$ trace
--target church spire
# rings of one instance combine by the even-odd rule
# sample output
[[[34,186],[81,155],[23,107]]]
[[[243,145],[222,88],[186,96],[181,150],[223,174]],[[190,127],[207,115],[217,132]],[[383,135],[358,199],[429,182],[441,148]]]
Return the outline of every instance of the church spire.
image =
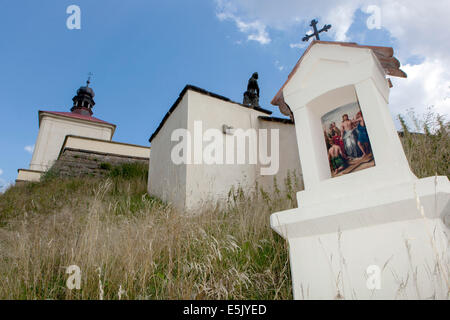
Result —
[[[89,76],[85,86],[80,87],[77,91],[77,95],[73,97],[73,107],[71,108],[71,112],[86,115],[92,116],[93,112],[92,109],[95,104],[94,98],[95,94],[92,88],[89,87],[91,77],[93,73],[89,73]]]

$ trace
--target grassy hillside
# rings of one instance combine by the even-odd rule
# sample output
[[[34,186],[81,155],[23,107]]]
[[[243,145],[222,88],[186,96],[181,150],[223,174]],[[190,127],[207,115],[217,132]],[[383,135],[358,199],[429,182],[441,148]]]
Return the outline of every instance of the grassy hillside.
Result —
[[[405,153],[408,159],[411,168],[415,175],[420,178],[437,175],[450,177],[450,139],[449,135],[450,131],[450,122],[445,120],[443,116],[429,111],[422,119],[418,119],[414,113],[409,113],[409,118],[412,122],[414,126],[411,130],[407,125],[404,118],[400,116],[398,117],[403,128],[401,135],[401,139]],[[423,132],[423,134],[412,133],[414,132]]]
[[[194,217],[188,217],[146,194],[147,168],[135,164],[112,168],[108,177],[97,179],[88,177],[64,179],[50,173],[44,177],[42,182],[13,187],[0,197],[0,299],[237,299],[292,299],[287,244],[269,227],[269,214],[295,206],[296,177],[292,175],[285,181],[288,193],[275,192],[270,194],[256,186],[251,195],[244,195],[242,190],[231,191],[226,208],[206,207]],[[441,123],[436,130],[427,130],[425,135],[410,134],[406,127],[402,140],[413,171],[420,177],[437,174],[449,176],[450,142],[448,135],[448,124]],[[81,290],[66,289],[66,266],[79,265],[82,273]]]
[[[123,299],[291,299],[290,278],[286,246],[283,240],[271,231],[268,223],[271,212],[292,206],[290,198],[280,196],[271,201],[265,192],[254,193],[252,201],[247,200],[239,190],[230,194],[230,199],[226,209],[208,208],[194,217],[187,217],[146,194],[146,184],[147,168],[137,165],[128,165],[113,169],[111,176],[104,179],[47,177],[43,182],[13,187],[0,197],[0,298],[43,299],[119,299],[119,290]],[[66,278],[65,267],[77,264],[82,270],[82,290],[68,290],[65,285]]]

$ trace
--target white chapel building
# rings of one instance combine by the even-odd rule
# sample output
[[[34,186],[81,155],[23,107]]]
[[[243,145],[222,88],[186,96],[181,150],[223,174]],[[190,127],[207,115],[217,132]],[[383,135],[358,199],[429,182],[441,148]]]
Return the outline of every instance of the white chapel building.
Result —
[[[188,84],[182,91],[157,128],[150,138],[152,153],[152,157],[149,166],[148,193],[170,203],[180,210],[192,211],[202,207],[205,203],[212,204],[226,200],[230,191],[240,187],[244,190],[255,190],[255,184],[267,191],[272,191],[275,178],[281,190],[288,172],[293,173],[301,180],[301,171],[294,125],[290,119],[271,117],[271,111],[255,106],[234,102],[227,98]],[[207,136],[212,129],[220,133],[223,147],[223,154],[219,156],[224,162],[206,163],[204,152],[210,142]],[[173,158],[180,141],[185,145],[184,163],[177,163]],[[228,142],[234,147],[231,161],[226,161],[230,156],[226,149]],[[263,141],[257,135],[263,129],[267,130],[267,141]],[[188,137],[180,138],[177,134],[180,130],[189,132]],[[244,147],[240,149],[237,134],[240,130]],[[278,136],[273,140],[275,145],[271,146],[271,134],[276,132]],[[239,156],[245,156],[245,162],[236,161]],[[267,155],[270,161],[261,158],[261,154]],[[251,155],[256,155],[251,162]]]

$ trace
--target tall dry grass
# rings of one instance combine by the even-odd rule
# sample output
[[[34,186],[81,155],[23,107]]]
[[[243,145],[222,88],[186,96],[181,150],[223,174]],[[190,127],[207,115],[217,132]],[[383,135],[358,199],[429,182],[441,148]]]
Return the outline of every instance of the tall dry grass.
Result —
[[[130,177],[119,173],[101,181],[90,178],[77,178],[65,179],[52,176],[39,183],[13,187],[0,198],[1,219],[0,238],[0,299],[119,299],[119,291],[121,299],[292,299],[287,245],[282,239],[272,232],[269,223],[269,215],[276,209],[282,209],[292,205],[292,200],[287,197],[262,197],[267,193],[258,189],[250,200],[238,191],[231,194],[226,208],[210,208],[193,217],[184,215],[146,194],[145,168],[140,168],[142,175]],[[79,266],[82,273],[81,290],[70,290],[65,286],[68,275],[65,268],[71,265]]]
[[[269,214],[295,206],[295,194],[299,186],[298,178],[293,175],[284,180],[286,194],[276,187],[273,193],[255,186],[254,193],[246,193],[239,189],[231,191],[225,208],[211,206],[194,216],[187,216],[146,194],[147,168],[134,164],[111,169],[109,177],[103,179],[85,178],[62,178],[50,171],[41,182],[12,187],[0,196],[0,299],[238,299],[291,299],[292,295],[287,243],[270,229]],[[436,174],[449,176],[449,124],[440,117],[434,117],[434,127],[421,125],[425,134],[415,134],[404,124],[402,143],[413,171],[419,178]],[[80,266],[82,279],[80,290],[68,290],[66,268],[71,265]]]
[[[411,168],[415,175],[420,178],[438,175],[446,176],[450,178],[450,139],[449,135],[450,131],[450,122],[442,115],[436,113],[430,108],[425,114],[419,118],[415,113],[411,111],[407,114],[399,117],[402,130],[400,134],[403,147]],[[408,127],[408,123],[412,123]]]

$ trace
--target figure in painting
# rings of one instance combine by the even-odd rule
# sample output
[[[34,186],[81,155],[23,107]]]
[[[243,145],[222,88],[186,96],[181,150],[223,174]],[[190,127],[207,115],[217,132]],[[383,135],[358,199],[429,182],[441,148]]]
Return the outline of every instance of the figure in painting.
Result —
[[[351,158],[356,158],[361,157],[362,153],[358,146],[357,139],[357,134],[354,125],[354,121],[349,119],[348,114],[344,114],[342,117],[341,129],[343,133],[343,139],[345,151],[346,155]]]
[[[334,172],[334,174],[336,174],[343,170],[347,165],[347,163],[345,159],[340,146],[334,143],[334,139],[331,142],[332,145],[328,152],[328,155],[331,166]]]
[[[327,151],[332,146],[331,141],[331,137],[329,133],[327,132],[326,127],[323,132],[326,144]]]
[[[360,149],[362,151],[363,157],[372,152],[367,131],[362,113],[363,112],[358,112],[354,121],[357,125],[358,138],[358,142],[357,142]]]
[[[344,158],[347,158],[345,151],[344,143],[342,139],[341,132],[337,127],[334,121],[330,125],[330,138],[333,142],[336,146],[337,145],[341,148],[342,154]]]

